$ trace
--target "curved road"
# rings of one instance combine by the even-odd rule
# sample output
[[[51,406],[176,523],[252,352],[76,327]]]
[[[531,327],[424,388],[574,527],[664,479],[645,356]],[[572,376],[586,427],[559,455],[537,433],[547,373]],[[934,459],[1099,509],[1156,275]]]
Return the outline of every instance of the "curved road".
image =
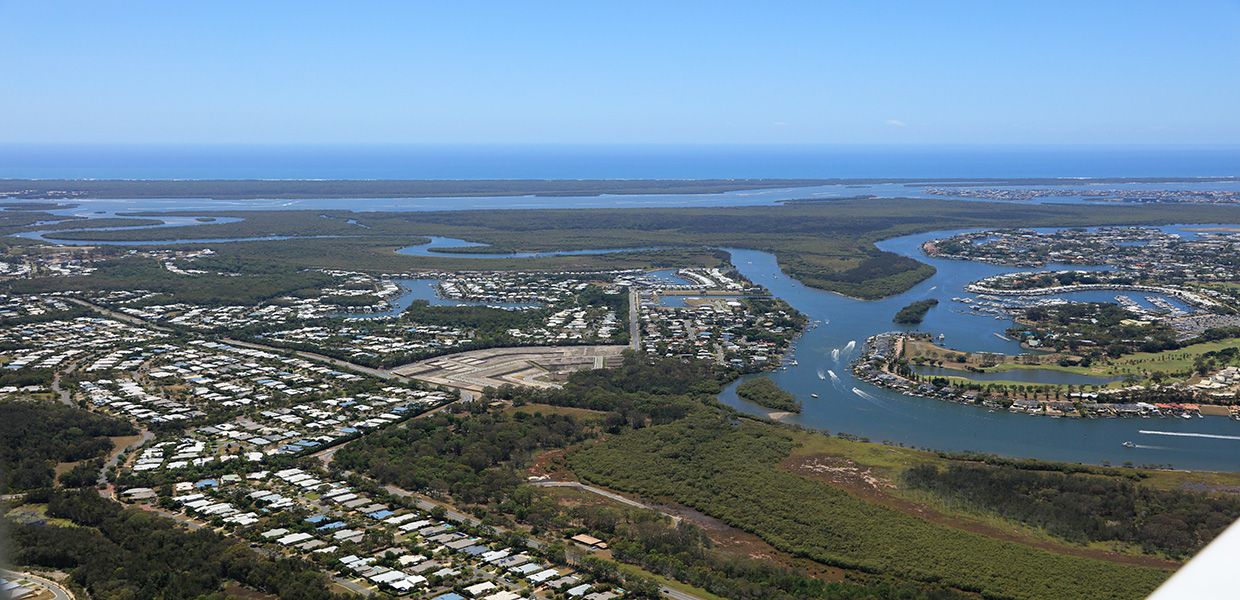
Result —
[[[76,597],[66,588],[54,581],[31,573],[12,571],[5,569],[0,569],[0,573],[6,578],[13,580],[24,579],[28,579],[44,587],[53,593],[53,600],[72,600]]]
[[[141,429],[139,438],[124,447],[115,449],[110,457],[105,463],[104,468],[100,470],[97,484],[101,486],[107,486],[105,490],[107,493],[104,497],[110,497],[112,493],[112,488],[109,484],[107,475],[110,473],[115,473],[115,468],[118,464],[121,456],[138,448],[153,440],[156,436],[147,429]]]

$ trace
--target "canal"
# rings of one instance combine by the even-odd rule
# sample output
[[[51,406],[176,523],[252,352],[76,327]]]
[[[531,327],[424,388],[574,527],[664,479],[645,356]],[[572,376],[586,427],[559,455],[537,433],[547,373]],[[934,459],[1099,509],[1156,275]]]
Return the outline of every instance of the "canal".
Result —
[[[927,262],[936,268],[936,274],[903,294],[875,301],[863,301],[804,286],[781,271],[773,254],[745,249],[727,248],[737,269],[750,280],[764,286],[821,325],[806,331],[794,344],[791,356],[799,362],[770,374],[775,381],[803,401],[803,413],[786,418],[787,422],[832,432],[845,432],[880,441],[941,450],[982,452],[1069,462],[1170,465],[1176,468],[1240,471],[1240,423],[1225,418],[1077,419],[1033,416],[898,394],[853,378],[849,366],[866,338],[879,332],[900,329],[890,320],[899,309],[912,301],[931,298],[941,300],[917,329],[945,334],[945,343],[961,351],[1023,352],[1016,342],[995,336],[1009,326],[1011,322],[951,309],[954,297],[970,297],[963,287],[976,279],[1017,269],[981,263],[930,258],[921,251],[922,243],[958,233],[939,231],[880,241],[879,248]],[[737,398],[734,383],[719,396],[723,402],[746,413],[764,415],[769,411]],[[1124,441],[1134,441],[1136,448],[1122,447]],[[818,372],[834,376],[820,379]]]

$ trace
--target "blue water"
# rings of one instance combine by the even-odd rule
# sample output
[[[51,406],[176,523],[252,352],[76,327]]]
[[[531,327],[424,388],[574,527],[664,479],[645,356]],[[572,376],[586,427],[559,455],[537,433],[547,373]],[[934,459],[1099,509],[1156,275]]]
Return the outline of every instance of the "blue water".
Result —
[[[924,242],[964,232],[960,230],[918,234],[882,241],[878,247],[935,265],[937,274],[901,295],[875,301],[858,300],[807,287],[784,274],[771,253],[743,249],[727,248],[738,271],[823,325],[810,329],[796,340],[791,353],[800,363],[772,373],[772,378],[803,401],[803,413],[786,418],[791,422],[828,431],[847,432],[877,440],[942,450],[973,451],[1074,462],[1151,465],[1172,465],[1179,469],[1240,470],[1240,438],[1207,438],[1177,434],[1240,436],[1240,423],[1217,417],[1187,420],[1177,418],[1133,419],[1057,419],[1011,413],[929,399],[906,396],[854,379],[848,365],[860,354],[860,344],[871,334],[898,328],[890,321],[896,310],[917,299],[938,298],[941,304],[931,309],[918,329],[947,334],[946,344],[963,351],[1024,352],[1016,342],[996,336],[1012,323],[992,317],[953,311],[951,298],[971,296],[962,288],[976,279],[1019,269],[982,263],[929,258],[920,249]],[[737,398],[734,383],[720,395],[721,401],[745,412],[764,416],[769,410]],[[998,378],[1027,377],[1051,381],[1052,372],[1043,370],[1018,374],[1014,371],[993,375]],[[447,237],[423,247],[450,247],[459,243]],[[818,371],[833,371],[839,380],[819,379]],[[1124,441],[1138,442],[1138,448],[1123,448]],[[1090,379],[1087,383],[1104,383],[1106,378]],[[839,359],[832,359],[832,349],[840,350]],[[1175,434],[1143,433],[1142,430]]]
[[[766,178],[872,178],[1240,176],[1240,146],[885,146],[861,145],[387,145],[356,146],[272,145],[21,145],[0,145],[0,178],[203,179],[568,179],[591,178],[635,179]]]
[[[1240,440],[1142,434],[1141,430],[1240,436],[1240,423],[1219,417],[1196,419],[1058,419],[1017,414],[929,399],[906,396],[854,379],[848,364],[859,355],[861,342],[874,333],[897,328],[889,321],[897,310],[915,300],[938,297],[941,304],[930,310],[919,329],[947,335],[946,343],[959,350],[1021,353],[1018,343],[994,336],[1011,324],[1007,321],[948,310],[953,296],[966,296],[961,287],[977,278],[1013,270],[1002,266],[929,258],[920,251],[921,243],[957,232],[933,232],[880,241],[879,247],[935,265],[938,273],[903,294],[876,301],[862,301],[807,287],[783,273],[772,254],[744,249],[730,249],[734,265],[749,279],[766,287],[812,319],[825,324],[809,330],[797,340],[793,353],[799,364],[773,373],[772,378],[803,401],[803,413],[786,418],[791,422],[810,427],[865,436],[876,441],[890,441],[911,446],[958,451],[976,451],[1051,460],[1093,463],[1169,464],[1181,469],[1240,470]],[[750,414],[764,415],[770,411],[737,398],[734,383],[719,398],[727,404]],[[832,370],[840,381],[818,378],[817,371]],[[1143,447],[1123,448],[1123,441],[1134,441]],[[840,349],[839,360],[832,359],[831,350]],[[850,340],[857,344],[852,351],[845,350]]]
[[[451,249],[488,247],[487,244],[466,241],[458,239],[434,236],[426,236],[431,240],[425,243],[398,249],[398,253],[412,256],[485,259],[483,258],[541,258],[561,256],[610,254],[615,253],[648,251],[660,249],[653,247],[635,247],[604,249],[563,250],[557,251],[531,252],[488,253],[474,252],[451,252]]]
[[[694,283],[678,274],[678,269],[662,269],[647,273],[647,277],[658,280],[667,284],[674,285],[691,285]]]
[[[104,199],[76,198],[67,202],[70,207],[47,211],[57,215],[96,218],[124,217],[142,213],[177,211],[192,211],[301,210],[347,210],[359,212],[387,211],[408,212],[509,209],[514,210],[558,208],[568,209],[609,208],[708,207],[772,205],[791,200],[813,199],[824,200],[867,194],[882,197],[929,197],[917,183],[879,183],[862,185],[831,185],[727,192],[714,194],[671,194],[534,197],[530,196],[401,198],[271,199],[229,200],[197,199]],[[80,230],[39,230],[21,233],[16,236],[68,245],[100,244],[119,245],[156,245],[174,243],[204,243],[238,241],[268,241],[286,239],[290,236],[260,236],[239,238],[147,240],[139,242],[54,239],[56,235]],[[164,224],[157,225],[96,228],[114,231],[238,222],[238,217],[215,217],[213,223],[204,223],[183,217],[158,217]],[[1138,187],[1156,189],[1202,188],[1240,191],[1240,181],[1192,184],[1117,184],[1116,187]],[[1043,198],[1027,201],[1031,203],[1079,203],[1086,199],[1073,196]],[[527,253],[473,255],[477,258],[512,258],[545,256],[549,254]],[[648,248],[560,251],[557,255],[643,250]],[[443,242],[434,249],[469,248],[476,244],[459,240]],[[402,248],[401,253],[431,257],[431,247]],[[349,223],[365,228],[365,216],[348,219]],[[964,198],[937,197],[965,201],[978,201]],[[1189,240],[1197,234],[1181,232]],[[1111,205],[1121,211],[1124,205]]]
[[[486,306],[510,309],[536,308],[540,305],[533,303],[508,303],[450,299],[440,296],[436,290],[439,280],[419,278],[415,279],[403,278],[392,280],[401,287],[401,293],[389,302],[390,308],[386,311],[379,312],[345,313],[338,315],[343,318],[383,318],[396,316],[403,312],[416,300],[423,300],[434,306]]]

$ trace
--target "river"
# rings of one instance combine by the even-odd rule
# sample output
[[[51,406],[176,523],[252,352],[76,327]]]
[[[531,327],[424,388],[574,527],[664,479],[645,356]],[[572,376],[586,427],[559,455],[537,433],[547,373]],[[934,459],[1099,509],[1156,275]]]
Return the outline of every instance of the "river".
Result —
[[[937,298],[941,303],[930,311],[918,329],[946,335],[945,343],[959,350],[1021,353],[1018,343],[994,336],[1010,325],[1008,321],[954,311],[952,297],[971,296],[962,290],[972,280],[1017,269],[988,264],[930,258],[919,249],[924,242],[958,233],[942,231],[905,236],[879,242],[878,247],[935,265],[937,274],[902,294],[876,301],[857,300],[805,286],[782,272],[772,254],[744,249],[728,249],[737,270],[823,325],[809,330],[794,343],[792,354],[800,364],[770,374],[775,381],[803,401],[803,413],[786,418],[786,422],[918,447],[958,451],[973,451],[1068,462],[1171,465],[1177,468],[1240,471],[1240,438],[1162,435],[1194,433],[1224,436],[1240,436],[1240,423],[1223,418],[1079,419],[1033,416],[904,395],[854,379],[848,366],[867,336],[898,328],[890,319],[900,308],[915,300]],[[734,383],[719,398],[725,403],[747,413],[764,415],[770,411],[737,398]],[[839,380],[818,378],[818,370],[833,371]],[[1137,443],[1136,449],[1121,446],[1125,440]],[[839,360],[832,359],[833,349],[841,349]],[[851,352],[844,351],[850,341],[856,344]]]
[[[961,351],[1021,353],[1018,343],[995,335],[1010,325],[1008,321],[963,312],[952,297],[968,296],[963,287],[977,279],[1018,269],[982,263],[929,258],[919,249],[924,241],[953,235],[958,231],[938,231],[880,241],[878,247],[935,265],[937,274],[902,294],[877,301],[862,301],[804,286],[783,273],[771,253],[729,247],[734,265],[740,272],[823,325],[806,331],[791,348],[799,364],[771,374],[776,381],[803,401],[805,411],[788,419],[791,423],[906,445],[947,450],[965,450],[1070,462],[1156,464],[1192,469],[1240,470],[1240,424],[1223,418],[1179,419],[1058,419],[1031,416],[902,395],[854,379],[848,367],[868,335],[897,328],[890,320],[897,310],[916,299],[937,298],[941,303],[930,311],[919,329],[947,335],[945,343]],[[497,207],[489,204],[502,202],[504,208],[527,208],[589,206],[735,205],[741,203],[767,203],[790,197],[805,197],[807,188],[695,196],[638,197],[604,196],[585,198],[428,199],[435,209],[401,200],[382,200],[359,205],[347,200],[281,201],[281,208],[347,208],[357,210],[442,210],[455,201],[454,209]],[[159,202],[75,201],[106,213],[128,210],[170,209]],[[272,208],[266,201],[223,203],[209,201],[190,207],[180,200],[177,209]],[[403,250],[407,254],[424,255],[436,249],[468,247],[471,243],[438,237],[430,243]],[[764,415],[767,411],[736,398],[733,384],[721,396],[722,401],[744,412]],[[872,193],[836,185],[833,190],[818,193]],[[453,254],[458,257],[515,257],[511,254]],[[818,370],[834,372],[839,381],[818,378]],[[1133,441],[1137,448],[1123,448],[1124,441]],[[537,256],[549,256],[563,253],[545,252]],[[833,360],[832,349],[842,353]]]

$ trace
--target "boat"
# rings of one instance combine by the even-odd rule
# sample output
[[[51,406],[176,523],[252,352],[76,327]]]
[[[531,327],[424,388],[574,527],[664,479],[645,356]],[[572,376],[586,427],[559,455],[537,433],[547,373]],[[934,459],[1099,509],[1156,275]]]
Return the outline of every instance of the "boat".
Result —
[[[1135,448],[1136,446],[1135,442],[1130,441],[1126,441],[1122,443],[1122,446],[1128,448]]]
[[[833,360],[838,361],[839,357],[840,350],[837,348],[832,350],[831,354]]]
[[[817,374],[817,377],[821,380],[825,380],[826,376],[823,370],[819,369],[816,374]]]
[[[812,393],[811,396],[813,398],[819,398],[819,395],[816,393]]]
[[[1181,415],[1182,418],[1187,419],[1191,419],[1193,418],[1192,415],[1188,414],[1189,413],[1185,413]]]

